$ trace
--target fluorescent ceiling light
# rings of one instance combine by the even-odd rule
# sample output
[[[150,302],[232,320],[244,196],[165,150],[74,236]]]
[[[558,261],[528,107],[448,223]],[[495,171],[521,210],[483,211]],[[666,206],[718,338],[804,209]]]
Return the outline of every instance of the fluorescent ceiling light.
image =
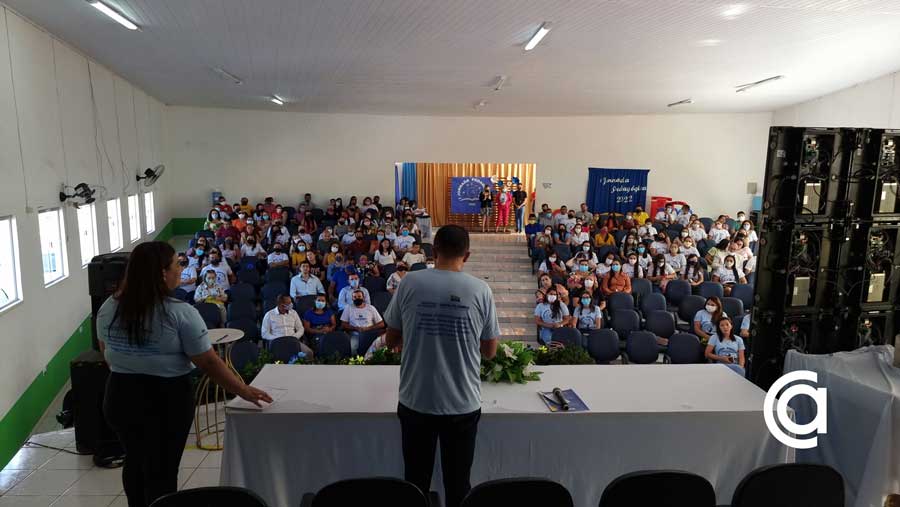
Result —
[[[715,47],[721,45],[723,41],[719,39],[704,39],[696,41],[695,45],[701,47]]]
[[[541,25],[535,34],[531,38],[526,45],[524,49],[527,51],[529,51],[535,48],[547,34],[550,30],[550,23],[544,21]]]
[[[498,76],[494,87],[494,91],[497,92],[501,90],[508,78],[504,75],[499,75],[501,76]]]
[[[749,8],[746,4],[732,4],[734,5],[729,5],[723,10],[721,12],[722,17],[729,19],[733,19],[738,17],[742,15],[747,12]]]
[[[242,85],[244,81],[240,78],[223,69],[218,67],[215,67],[211,69],[222,78],[232,82],[236,85]]]
[[[483,99],[481,100],[475,104],[474,109],[478,110],[479,109],[484,107],[487,105],[487,101]]]
[[[751,89],[761,85],[765,84],[785,78],[784,74],[766,78],[755,82],[749,83],[744,84],[736,86],[736,93],[740,93]]]
[[[673,107],[681,105],[693,104],[694,101],[690,98],[686,99],[668,104],[667,103],[667,107]]]
[[[127,18],[116,10],[102,2],[98,0],[90,0],[89,3],[94,7],[123,26],[130,30],[138,30],[139,26]]]
[[[283,100],[277,96],[273,95],[270,99],[271,102],[281,106],[285,105]]]

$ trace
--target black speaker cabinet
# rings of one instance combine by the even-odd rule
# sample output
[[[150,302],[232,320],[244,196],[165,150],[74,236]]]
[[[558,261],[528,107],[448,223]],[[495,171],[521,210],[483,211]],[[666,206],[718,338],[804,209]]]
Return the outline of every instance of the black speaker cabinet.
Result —
[[[101,255],[94,257],[88,265],[89,289],[92,305],[92,316],[91,320],[92,330],[92,346],[94,350],[99,350],[96,327],[96,315],[102,305],[108,297],[116,292],[120,283],[124,278],[129,256],[129,252],[121,252]]]
[[[70,364],[71,383],[72,387],[74,424],[77,450],[83,453],[95,453],[100,447],[102,442],[116,439],[115,435],[105,422],[102,411],[102,407],[106,381],[109,374],[109,370],[99,351],[89,350],[76,357]]]

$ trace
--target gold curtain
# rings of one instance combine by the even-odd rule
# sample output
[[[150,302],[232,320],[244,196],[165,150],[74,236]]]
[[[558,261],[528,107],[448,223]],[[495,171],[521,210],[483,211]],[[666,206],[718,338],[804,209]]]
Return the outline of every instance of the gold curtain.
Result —
[[[432,226],[439,226],[447,223],[449,211],[448,181],[452,177],[488,177],[495,176],[504,180],[508,180],[515,176],[522,182],[523,188],[528,194],[528,202],[526,206],[526,218],[531,209],[531,198],[534,193],[536,183],[535,164],[531,163],[428,163],[418,162],[416,168],[418,206],[426,208],[431,218]],[[510,221],[514,221],[514,217],[510,217]]]

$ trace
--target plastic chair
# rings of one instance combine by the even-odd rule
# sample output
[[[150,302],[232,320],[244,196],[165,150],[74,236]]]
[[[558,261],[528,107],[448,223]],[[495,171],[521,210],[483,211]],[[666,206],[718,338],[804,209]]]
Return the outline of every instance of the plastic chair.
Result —
[[[179,288],[176,288],[172,293],[172,297],[174,297],[182,301],[189,302],[188,295],[189,297],[189,293],[183,289]]]
[[[611,329],[597,329],[590,332],[586,339],[588,352],[597,364],[607,364],[619,358],[620,354],[618,333]]]
[[[368,290],[370,294],[374,294],[380,292],[386,292],[386,280],[383,278],[371,276],[367,276],[364,283],[364,287]]]
[[[551,341],[555,341],[561,343],[566,347],[577,346],[582,346],[583,338],[581,332],[574,328],[569,327],[553,328],[551,335]]]
[[[220,328],[222,323],[221,311],[216,304],[203,302],[195,304],[195,307],[206,324],[208,329]]]
[[[227,328],[239,329],[244,332],[244,340],[258,341],[260,337],[260,328],[255,320],[247,319],[237,319],[235,320],[229,320],[226,325]]]
[[[723,310],[732,320],[734,324],[739,328],[742,319],[744,315],[744,309],[743,302],[739,299],[732,297],[724,297],[722,300]]]
[[[430,243],[421,243],[421,248],[426,257],[433,257],[433,245]]]
[[[256,291],[253,285],[249,283],[242,282],[231,286],[228,292],[229,296],[229,300],[233,302],[238,301],[253,301],[256,297]]]
[[[410,266],[409,271],[417,271],[427,269],[427,267],[425,263],[415,263]]]
[[[384,279],[387,280],[395,271],[396,273],[397,268],[396,264],[389,264],[387,265],[386,265],[381,268]]]
[[[230,359],[236,371],[242,372],[245,366],[250,363],[257,360],[259,355],[259,349],[256,344],[250,341],[239,341],[230,348]]]
[[[462,502],[461,507],[487,507],[510,506],[533,507],[543,506],[550,507],[570,507],[574,505],[570,494],[566,488],[560,484],[550,480],[541,478],[511,478],[484,482],[472,488]]]
[[[644,329],[652,333],[656,336],[664,338],[670,338],[676,331],[676,323],[672,314],[665,310],[653,310],[647,314]]]
[[[342,507],[368,505],[389,505],[393,507],[428,507],[429,503],[423,493],[413,484],[397,478],[379,477],[343,480],[328,485],[319,490],[316,494],[308,493],[303,496],[300,507]]]
[[[385,333],[385,329],[379,329],[375,330],[372,330],[360,333],[358,340],[357,350],[356,354],[359,355],[364,356],[375,340],[380,336]]]
[[[643,296],[647,295],[652,293],[652,284],[648,280],[641,278],[634,278],[631,280],[632,286],[632,295],[639,303]]]
[[[266,283],[277,282],[289,283],[291,277],[291,273],[289,268],[283,267],[273,268],[267,270],[265,276]]]
[[[613,253],[618,257],[619,252],[616,246],[605,245],[597,250],[597,255],[599,262],[603,263],[606,257],[609,253]]]
[[[624,309],[622,310],[616,310],[613,316],[612,323],[612,328],[617,334],[620,341],[625,341],[632,331],[640,330],[640,318],[636,311],[629,309]]]
[[[691,295],[684,298],[679,306],[677,314],[680,319],[688,324],[685,325],[680,323],[675,326],[679,329],[686,331],[690,331],[693,327],[693,320],[697,312],[705,307],[706,298],[696,295]]]
[[[599,507],[630,507],[654,505],[667,506],[714,507],[716,503],[715,491],[710,483],[704,478],[698,475],[686,472],[669,470],[659,471],[639,471],[623,475],[615,479],[605,488],[599,503]],[[771,504],[756,504],[768,506]]]
[[[379,292],[369,295],[372,299],[372,305],[378,310],[379,314],[383,317],[392,299],[392,293],[386,292]]]
[[[312,309],[315,305],[315,303],[317,296],[313,295],[307,295],[305,296],[301,296],[296,302],[295,300],[294,308],[298,315],[302,318],[306,311]]]
[[[620,293],[612,293],[607,300],[607,306],[608,310],[612,316],[612,320],[615,321],[615,312],[619,310],[634,310],[634,298],[630,294]]]
[[[753,507],[761,505],[768,507],[844,507],[844,483],[842,475],[831,467],[825,465],[796,463],[766,466],[757,469],[748,474],[738,485],[733,495],[731,507]]]
[[[251,301],[245,300],[240,300],[238,301],[234,301],[229,304],[227,308],[227,319],[230,321],[241,319],[249,319],[255,321],[257,317],[255,304]]]
[[[712,218],[708,217],[700,217],[699,220],[703,226],[706,232],[708,233],[711,228],[714,221]]]
[[[673,223],[675,224],[670,224],[667,226],[667,230],[676,232],[676,235],[680,235],[681,231],[684,230],[684,226],[682,224],[678,223]]]
[[[692,286],[685,280],[676,279],[668,282],[666,286],[665,297],[670,307],[677,308],[683,299],[687,296],[692,294]]]
[[[242,270],[238,271],[237,276],[238,281],[242,283],[247,283],[255,287],[259,287],[262,283],[261,279],[258,272],[254,269],[252,270]]]
[[[327,358],[335,356],[342,358],[349,357],[351,352],[350,336],[341,331],[333,331],[322,336],[319,343],[318,352],[318,357]]]
[[[642,297],[640,308],[642,314],[646,320],[649,313],[656,310],[665,311],[667,310],[666,298],[662,294],[652,293]]]
[[[716,282],[708,281],[700,284],[698,291],[698,295],[705,298],[712,297],[716,297],[720,298],[720,299],[724,297],[724,288],[721,283]]]
[[[621,245],[622,242],[624,238],[628,235],[628,231],[622,229],[618,229],[612,233],[615,241],[616,246],[617,245]]]
[[[202,237],[206,237],[208,239],[213,240],[215,239],[215,235],[216,234],[211,231],[207,230],[200,230],[202,231],[197,231],[194,236],[195,239],[198,239]]]
[[[290,336],[285,336],[274,339],[268,344],[268,348],[274,359],[287,363],[293,356],[300,352],[300,341],[296,337]]]
[[[704,349],[697,336],[688,333],[678,332],[669,337],[669,341],[665,357],[665,361],[673,364],[696,364],[704,362]]]
[[[554,251],[557,255],[559,260],[563,262],[567,262],[572,256],[572,252],[570,246],[566,244],[557,244],[553,246]]]
[[[274,298],[272,299],[263,300],[262,305],[262,314],[264,315],[277,306],[277,302]]]
[[[752,309],[754,302],[754,289],[752,285],[748,284],[737,284],[732,287],[731,297],[741,300],[744,310]]]
[[[631,331],[628,335],[626,343],[625,357],[629,363],[642,364],[651,364],[657,361],[659,354],[659,347],[656,340],[656,336],[650,331]]]
[[[284,281],[275,281],[273,282],[269,282],[262,286],[260,293],[261,297],[264,301],[272,301],[281,295],[289,295],[288,286]]]
[[[214,506],[245,507],[267,507],[266,502],[251,490],[237,487],[216,486],[182,490],[162,496],[153,502],[150,507],[201,507]]]

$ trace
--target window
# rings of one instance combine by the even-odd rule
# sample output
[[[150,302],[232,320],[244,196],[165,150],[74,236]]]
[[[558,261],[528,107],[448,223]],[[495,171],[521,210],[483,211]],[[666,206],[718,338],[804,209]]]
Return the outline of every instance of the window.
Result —
[[[107,214],[109,229],[110,251],[113,252],[120,250],[123,246],[123,236],[121,222],[121,212],[120,201],[117,197],[116,199],[107,200]]]
[[[132,243],[137,241],[141,238],[140,223],[140,214],[139,199],[137,194],[135,194],[127,197],[128,205],[129,223],[130,239]]]
[[[65,245],[65,234],[64,213],[60,207],[48,210],[40,211],[38,216],[39,220],[39,230],[44,278],[44,285],[48,286],[63,279],[67,276],[67,263]]]
[[[14,217],[0,218],[0,312],[21,300],[21,284],[19,263],[16,221]]]
[[[155,213],[153,192],[144,193],[145,226],[147,235],[155,231]]]
[[[76,211],[79,236],[82,266],[85,267],[95,256],[99,254],[95,206],[93,203],[82,205]]]

